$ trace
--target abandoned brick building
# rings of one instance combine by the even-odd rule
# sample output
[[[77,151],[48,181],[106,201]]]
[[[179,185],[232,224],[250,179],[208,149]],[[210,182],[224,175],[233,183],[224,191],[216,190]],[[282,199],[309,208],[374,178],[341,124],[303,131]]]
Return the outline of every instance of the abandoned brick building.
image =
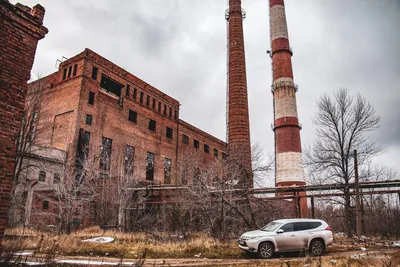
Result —
[[[192,182],[184,173],[179,163],[194,154],[201,158],[204,167],[209,163],[222,162],[226,157],[226,143],[195,127],[179,118],[179,102],[104,58],[89,49],[85,49],[83,52],[61,63],[58,71],[31,83],[29,87],[31,94],[40,93],[40,103],[34,113],[34,122],[30,127],[30,136],[34,136],[34,152],[29,153],[28,159],[37,163],[31,168],[27,168],[25,175],[27,182],[17,190],[24,197],[26,218],[24,224],[56,224],[53,217],[43,217],[44,212],[54,210],[52,201],[36,197],[38,191],[49,191],[63,179],[66,163],[76,156],[79,159],[90,156],[96,159],[93,168],[97,179],[104,180],[115,175],[121,168],[117,163],[122,162],[124,171],[135,173],[140,180],[147,184],[188,184]],[[221,179],[222,173],[217,173],[209,180]],[[83,167],[74,163],[74,169]]]

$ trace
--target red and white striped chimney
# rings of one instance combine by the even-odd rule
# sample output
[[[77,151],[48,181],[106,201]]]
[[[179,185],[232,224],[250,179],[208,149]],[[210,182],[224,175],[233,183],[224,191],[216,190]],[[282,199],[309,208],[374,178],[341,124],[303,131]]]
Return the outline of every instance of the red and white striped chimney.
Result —
[[[300,131],[301,127],[299,123],[297,110],[296,99],[297,86],[294,84],[291,57],[292,53],[290,48],[288,34],[285,11],[284,0],[270,0],[270,28],[271,48],[270,55],[272,59],[273,79],[272,90],[274,102],[274,119],[275,147],[275,157],[276,163],[275,182],[277,187],[284,186],[300,186],[305,185],[305,179],[302,161],[302,154],[300,136]],[[307,202],[305,198],[302,198],[301,204],[301,216],[304,217],[307,207]]]

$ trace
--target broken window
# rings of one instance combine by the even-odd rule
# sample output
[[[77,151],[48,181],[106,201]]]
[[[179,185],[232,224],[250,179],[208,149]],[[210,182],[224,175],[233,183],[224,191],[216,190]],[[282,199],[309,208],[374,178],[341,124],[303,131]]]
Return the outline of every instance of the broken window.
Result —
[[[166,136],[167,138],[171,138],[172,140],[173,136],[173,129],[168,127],[166,129]]]
[[[134,110],[129,110],[129,114],[128,117],[129,121],[136,123],[137,123],[137,112],[133,111]]]
[[[149,121],[149,128],[148,126],[149,130],[156,131],[156,121],[155,121],[151,119]]]
[[[194,148],[198,149],[199,147],[199,141],[198,140],[194,140]]]
[[[152,108],[155,109],[156,105],[156,101],[153,97]]]
[[[146,102],[146,106],[149,106],[150,104],[150,96],[147,95]]]
[[[142,92],[140,92],[140,103],[143,104],[144,97],[144,93]]]
[[[189,142],[189,137],[187,135],[183,134],[182,135],[182,143],[184,144],[188,144]]]
[[[137,97],[137,88],[134,88],[133,97],[135,101]]]
[[[154,181],[154,165],[155,157],[154,153],[148,152],[147,155],[146,172],[146,180]]]
[[[221,155],[222,153],[222,159],[225,160],[227,159],[227,157],[226,153],[222,152]]]
[[[100,169],[105,171],[109,171],[110,169],[111,158],[112,146],[112,139],[106,138],[107,137],[102,137],[101,153],[100,162]]]
[[[39,172],[38,180],[42,182],[45,182],[46,174],[46,172],[42,170],[40,171]]]
[[[94,105],[95,95],[95,93],[91,91],[90,90],[89,95],[88,104]]]
[[[73,72],[73,76],[76,76],[77,72],[77,64],[75,64],[74,67]]]
[[[101,77],[101,81],[100,86],[108,92],[112,93],[119,97],[121,96],[121,92],[123,87],[123,85],[118,83],[103,75]]]
[[[170,106],[169,111],[169,118],[172,118],[172,108]]]
[[[47,200],[43,200],[43,203],[42,208],[45,209],[49,209],[49,201]]]
[[[70,78],[72,73],[72,66],[69,66],[68,71],[68,78]]]
[[[164,163],[164,183],[166,184],[170,184],[171,182],[171,174],[172,164],[172,160],[168,158],[165,158]]]
[[[88,125],[92,125],[92,115],[87,114],[86,117],[86,124]]]
[[[215,147],[214,149],[214,156],[217,160],[218,158],[218,151]]]
[[[59,184],[60,182],[60,175],[57,173],[55,173],[53,179],[53,183],[55,184]]]
[[[161,102],[159,102],[158,105],[158,112],[161,113]]]
[[[130,86],[128,83],[126,86],[126,96],[129,97],[130,93]]]
[[[131,146],[127,145],[126,144],[125,161],[125,175],[127,175],[132,176],[133,174],[134,158],[135,148]]]
[[[209,153],[209,146],[206,144],[204,144],[204,151],[205,153]]]
[[[67,75],[67,68],[64,68],[63,71],[63,80],[65,80]]]
[[[92,69],[92,73],[91,77],[93,80],[97,80],[98,70],[98,68],[97,67],[93,67]]]

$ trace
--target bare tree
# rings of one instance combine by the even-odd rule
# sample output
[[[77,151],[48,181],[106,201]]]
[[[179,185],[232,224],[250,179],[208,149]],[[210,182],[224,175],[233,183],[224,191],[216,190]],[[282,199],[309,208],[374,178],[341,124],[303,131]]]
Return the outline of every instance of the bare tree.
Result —
[[[363,97],[359,93],[355,97],[350,95],[348,89],[339,89],[332,98],[324,94],[317,103],[318,109],[313,121],[317,128],[316,132],[317,138],[312,148],[306,151],[306,165],[311,174],[314,179],[313,183],[340,183],[345,185],[344,190],[344,201],[337,201],[344,206],[347,223],[347,233],[351,237],[353,227],[352,218],[354,218],[349,184],[353,181],[354,175],[354,158],[353,151],[357,149],[359,167],[360,171],[370,159],[381,151],[380,147],[368,137],[368,133],[378,128],[380,119],[372,105]]]

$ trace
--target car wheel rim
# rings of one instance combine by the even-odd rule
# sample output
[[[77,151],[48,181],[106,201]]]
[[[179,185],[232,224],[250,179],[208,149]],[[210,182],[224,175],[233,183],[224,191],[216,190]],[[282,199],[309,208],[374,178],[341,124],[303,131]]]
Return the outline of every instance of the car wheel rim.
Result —
[[[261,256],[264,258],[269,258],[271,256],[272,252],[272,250],[270,246],[263,246],[261,249]]]
[[[315,242],[312,247],[312,254],[316,255],[320,255],[322,252],[322,244],[319,242]]]

